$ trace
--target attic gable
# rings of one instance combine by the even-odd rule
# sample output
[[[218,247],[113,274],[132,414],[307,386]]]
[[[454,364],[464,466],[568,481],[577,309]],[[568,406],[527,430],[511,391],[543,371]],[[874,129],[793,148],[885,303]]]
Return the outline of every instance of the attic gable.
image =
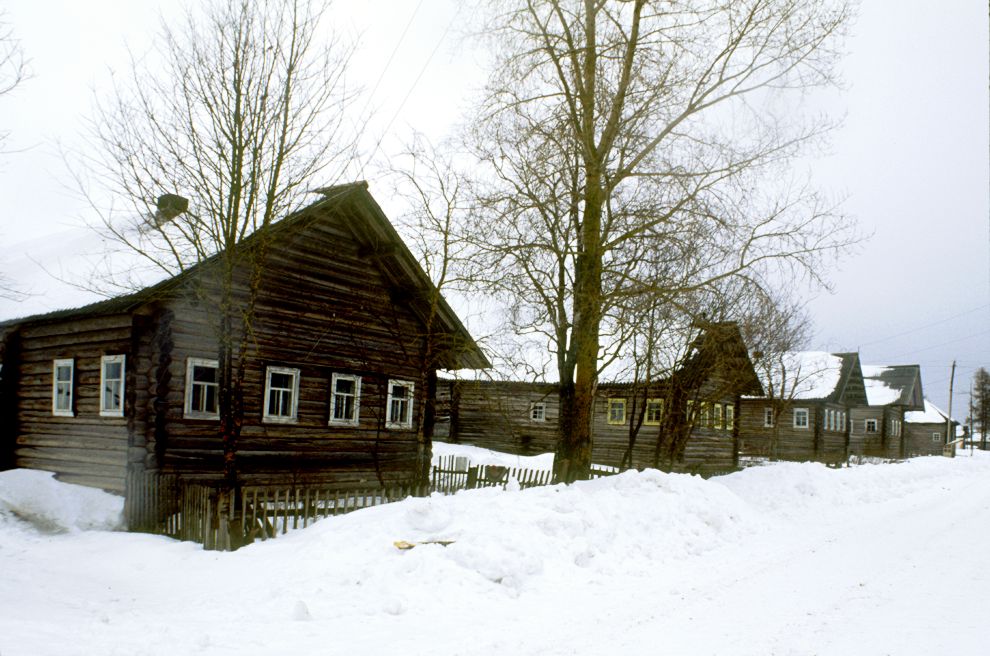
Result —
[[[900,406],[907,410],[924,411],[925,407],[919,365],[864,365],[862,368],[869,406]]]

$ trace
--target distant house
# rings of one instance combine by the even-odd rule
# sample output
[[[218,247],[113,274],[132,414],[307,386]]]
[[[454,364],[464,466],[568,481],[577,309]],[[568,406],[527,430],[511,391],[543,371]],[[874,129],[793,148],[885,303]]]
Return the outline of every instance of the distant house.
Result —
[[[945,444],[952,439],[947,439],[948,415],[927,399],[924,399],[924,411],[905,411],[904,418],[905,450],[908,457],[923,455],[941,455]],[[959,427],[959,422],[952,421],[953,432]]]
[[[343,486],[408,480],[416,475],[429,453],[436,369],[483,368],[489,364],[449,306],[442,300],[362,182],[324,189],[320,200],[265,229],[268,245],[244,371],[243,425],[237,449],[238,474],[244,483],[321,482]],[[9,466],[51,470],[64,480],[124,493],[129,474],[159,471],[206,482],[221,477],[223,452],[218,429],[218,353],[216,304],[188,291],[211,275],[209,260],[173,278],[133,294],[82,307],[0,323],[2,375],[0,382],[0,452]],[[426,317],[435,310],[435,357],[426,359]],[[238,285],[246,285],[247,275],[237,275]]]
[[[735,323],[710,323],[701,328],[688,343],[687,354],[672,374],[648,384],[637,382],[603,382],[598,385],[592,423],[592,457],[593,463],[625,468],[659,467],[670,470],[709,473],[729,471],[737,466],[737,420],[740,395],[763,393],[738,329]],[[529,454],[555,450],[559,400],[556,384],[482,381],[441,381],[438,397],[446,420],[437,431],[446,433],[446,439],[519,454]]]
[[[904,431],[905,413],[909,411],[925,411],[920,369],[919,365],[901,365],[881,366],[871,365],[862,367],[867,396],[867,403],[851,410],[852,420],[850,438],[852,452],[887,458],[907,458],[910,452],[906,447]]]
[[[739,440],[741,457],[797,461],[817,461],[836,464],[845,461],[849,452],[852,427],[851,408],[866,404],[866,394],[858,353],[809,352],[786,352],[763,361],[760,369],[764,378],[763,384],[769,395],[756,397],[744,397],[740,403]]]

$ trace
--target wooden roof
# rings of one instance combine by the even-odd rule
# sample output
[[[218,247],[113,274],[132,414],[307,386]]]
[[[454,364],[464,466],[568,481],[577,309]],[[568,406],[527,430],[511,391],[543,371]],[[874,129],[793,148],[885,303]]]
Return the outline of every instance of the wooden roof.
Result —
[[[356,240],[373,255],[373,259],[390,285],[412,292],[408,295],[411,309],[424,322],[436,289],[370,193],[366,180],[316,190],[322,198],[240,241],[237,248],[247,248],[264,233],[276,242],[280,235],[286,234],[320,211],[330,210],[349,219],[347,224]],[[135,312],[148,303],[170,295],[188,279],[201,273],[218,255],[188,268],[184,272],[138,291],[83,306],[0,322],[0,329],[30,323],[46,323],[83,316],[102,316]],[[448,337],[448,352],[440,363],[444,369],[489,368],[490,363],[447,302],[439,295],[437,310],[440,332]]]

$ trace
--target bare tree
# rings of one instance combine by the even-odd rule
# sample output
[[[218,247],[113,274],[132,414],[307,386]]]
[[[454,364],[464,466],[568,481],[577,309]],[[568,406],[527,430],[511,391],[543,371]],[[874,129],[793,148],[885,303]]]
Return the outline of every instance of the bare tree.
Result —
[[[94,175],[100,192],[124,207],[106,207],[89,195],[101,218],[103,231],[162,274],[172,275],[199,264],[203,272],[193,293],[210,303],[218,342],[220,435],[223,439],[226,481],[237,485],[236,447],[241,428],[244,364],[267,247],[265,229],[300,205],[302,192],[335,179],[350,159],[355,137],[344,121],[351,96],[343,80],[351,50],[339,43],[322,20],[328,6],[318,0],[215,0],[187,13],[183,22],[164,22],[153,51],[141,59],[133,58],[130,71],[98,107],[91,124],[92,151],[77,165]]]
[[[766,286],[780,269],[821,282],[820,260],[851,241],[845,221],[811,187],[790,175],[788,163],[827,132],[829,125],[818,120],[803,125],[796,91],[832,84],[837,45],[851,12],[846,2],[823,0],[704,0],[700,2],[575,0],[495,1],[487,29],[495,48],[495,63],[471,142],[487,176],[479,189],[478,268],[497,272],[491,287],[511,298],[516,328],[542,333],[555,353],[561,392],[561,421],[556,463],[558,481],[586,476],[591,462],[591,421],[596,384],[603,364],[615,351],[613,313],[639,295],[657,295],[672,302],[728,279],[742,277]]]
[[[10,93],[28,77],[27,62],[19,42],[15,35],[12,27],[6,22],[4,14],[0,12],[0,98]],[[5,274],[0,274],[0,297],[16,300],[22,299],[25,295],[18,290]],[[8,130],[0,129],[0,152],[4,151],[3,147],[9,134]]]

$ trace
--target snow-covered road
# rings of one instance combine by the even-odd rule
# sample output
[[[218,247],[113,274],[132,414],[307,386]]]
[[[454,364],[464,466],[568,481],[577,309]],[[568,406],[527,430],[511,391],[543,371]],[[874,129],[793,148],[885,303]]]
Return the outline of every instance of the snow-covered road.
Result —
[[[312,528],[230,554],[209,553],[161,538],[93,530],[45,534],[13,516],[28,484],[0,473],[0,656],[59,654],[439,654],[984,654],[990,631],[979,617],[990,593],[990,582],[980,553],[990,541],[990,453],[952,460],[935,458],[834,470],[811,464],[776,464],[710,480],[656,472],[632,473],[573,486],[510,492],[482,490],[444,498],[415,499],[323,521]],[[425,545],[401,552],[391,545],[396,540],[455,539],[451,546]],[[74,489],[46,481],[71,498]]]

